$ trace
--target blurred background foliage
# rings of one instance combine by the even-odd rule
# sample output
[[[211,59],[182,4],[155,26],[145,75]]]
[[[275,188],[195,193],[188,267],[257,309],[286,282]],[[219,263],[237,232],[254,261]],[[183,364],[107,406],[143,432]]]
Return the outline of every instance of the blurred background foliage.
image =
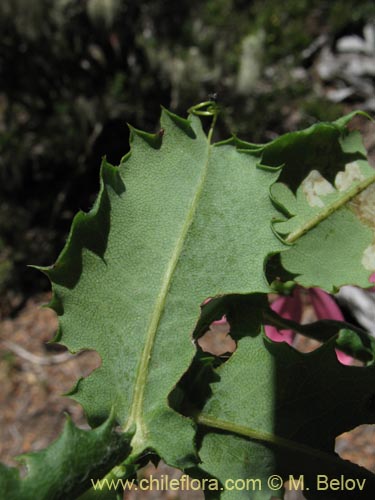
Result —
[[[104,154],[116,165],[129,148],[126,122],[149,131],[157,130],[161,104],[184,116],[188,107],[217,92],[223,110],[216,139],[226,138],[230,130],[253,142],[264,142],[283,132],[311,124],[317,120],[334,119],[342,112],[343,104],[339,99],[329,100],[322,90],[324,85],[315,75],[316,56],[324,46],[334,50],[337,39],[345,33],[363,36],[364,27],[375,17],[374,0],[283,0],[206,0],[144,0],[0,0],[0,293],[3,298],[3,308],[16,308],[28,294],[49,287],[47,282],[37,271],[25,268],[27,264],[48,265],[55,260],[64,243],[74,212],[90,209],[98,189],[98,175],[101,158]],[[349,95],[363,108],[367,100],[356,92]]]

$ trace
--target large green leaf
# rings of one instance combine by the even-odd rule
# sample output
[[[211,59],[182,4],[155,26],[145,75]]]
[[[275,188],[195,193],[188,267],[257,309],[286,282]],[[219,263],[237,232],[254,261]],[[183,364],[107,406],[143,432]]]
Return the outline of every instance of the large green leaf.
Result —
[[[258,333],[262,322],[259,316],[259,297],[249,296],[236,303],[234,317],[230,306],[227,311],[232,337],[238,340],[238,348],[228,361],[215,370],[210,378],[212,394],[197,419],[202,427],[200,456],[202,460],[201,469],[220,480],[223,488],[222,498],[261,498],[268,499],[275,493],[267,487],[267,479],[274,474],[280,474],[286,481],[291,474],[296,479],[304,475],[305,494],[310,498],[335,498],[335,492],[317,491],[317,476],[325,474],[334,479],[343,475],[361,481],[365,480],[363,491],[340,491],[340,498],[372,498],[375,486],[375,476],[364,469],[340,459],[334,452],[334,441],[336,436],[362,423],[375,423],[374,389],[375,365],[365,368],[345,366],[338,362],[334,349],[334,338],[312,353],[308,354],[299,353],[285,343],[275,343]],[[249,487],[256,489],[225,490],[225,484],[234,487],[235,480],[256,479],[258,484],[249,483]],[[240,488],[245,482],[237,481]]]
[[[189,335],[199,315],[199,304],[209,296],[227,293],[268,292],[268,286],[263,273],[264,258],[269,254],[280,250],[283,246],[271,231],[270,224],[274,209],[269,198],[269,186],[276,180],[278,172],[256,168],[257,155],[241,154],[233,145],[212,146],[202,130],[200,120],[194,116],[186,121],[164,110],[161,120],[162,131],[154,136],[131,129],[132,151],[117,169],[104,162],[102,169],[102,187],[97,203],[90,213],[76,216],[67,245],[55,265],[46,271],[53,283],[54,297],[52,305],[60,315],[59,341],[73,351],[88,348],[94,349],[101,355],[102,365],[89,377],[79,382],[72,394],[84,407],[91,422],[101,422],[113,406],[117,417],[124,429],[137,428],[132,443],[135,455],[151,448],[171,464],[186,466],[194,461],[194,428],[191,421],[174,412],[168,405],[168,395],[195,354]]]

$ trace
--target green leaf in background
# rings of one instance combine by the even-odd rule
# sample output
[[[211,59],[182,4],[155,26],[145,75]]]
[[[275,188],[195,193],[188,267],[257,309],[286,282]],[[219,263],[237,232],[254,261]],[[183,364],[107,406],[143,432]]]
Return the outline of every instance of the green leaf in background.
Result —
[[[284,158],[284,166],[278,182],[271,188],[272,199],[287,219],[273,224],[276,231],[292,248],[281,253],[281,263],[287,271],[298,276],[295,281],[306,287],[318,286],[332,292],[346,284],[354,284],[364,287],[369,287],[369,277],[375,270],[375,192],[374,188],[375,172],[367,161],[360,135],[356,132],[347,132],[345,125],[352,115],[331,124],[317,125],[308,130],[311,141],[307,141],[303,131],[291,134],[285,154],[281,148],[276,150],[280,161]],[[293,142],[297,143],[300,149],[301,136],[306,160],[297,156],[290,159]],[[287,136],[283,136],[265,149],[263,161],[270,161],[270,156],[277,141],[282,142],[285,146]],[[297,188],[295,182],[298,177],[302,182]],[[335,150],[335,155],[330,155],[331,148]],[[308,173],[306,165],[313,169]]]
[[[368,117],[364,112],[353,112],[333,122],[324,122],[315,124],[304,130],[284,134],[268,144],[264,145],[261,157],[261,163],[266,166],[277,167],[283,167],[278,180],[288,185],[294,194],[301,183],[312,170],[318,170],[329,182],[333,182],[337,173],[345,170],[345,166],[349,163],[366,158],[366,151],[361,141],[359,131],[350,132],[346,127],[352,118],[358,114]]]
[[[0,497],[9,500],[64,500],[74,498],[91,486],[91,481],[102,477],[127,456],[130,450],[129,443],[132,435],[124,433],[119,433],[114,430],[114,417],[113,415],[99,427],[88,431],[79,429],[68,418],[61,436],[46,449],[20,456],[19,460],[27,466],[27,476],[20,481],[19,472],[16,468],[8,468],[0,464]]]

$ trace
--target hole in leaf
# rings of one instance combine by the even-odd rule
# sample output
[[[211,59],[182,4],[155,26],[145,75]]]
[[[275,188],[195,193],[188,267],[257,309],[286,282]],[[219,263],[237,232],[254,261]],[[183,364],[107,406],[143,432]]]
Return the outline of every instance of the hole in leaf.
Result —
[[[221,320],[216,321],[211,324],[208,331],[203,336],[198,339],[198,343],[202,350],[210,353],[216,356],[221,356],[228,353],[229,355],[236,350],[236,343],[230,335],[230,326],[224,315]]]
[[[265,263],[265,272],[266,278],[269,283],[273,283],[276,290],[278,284],[282,284],[293,280],[297,275],[290,272],[284,269],[281,263],[281,255],[280,253],[274,254],[269,257],[268,258]]]
[[[368,226],[373,229],[375,224],[374,222],[375,210],[375,185],[373,184],[358,195],[350,202],[350,206],[357,216],[362,222]]]
[[[308,204],[312,207],[322,207],[325,205],[324,200],[324,196],[335,191],[331,183],[326,180],[317,170],[312,170],[304,180],[302,181],[301,186],[304,194],[305,194]]]
[[[375,473],[375,425],[361,425],[348,432],[342,434],[336,438],[336,443],[335,450],[341,458],[348,460],[361,466]]]
[[[322,343],[314,339],[312,339],[298,333],[295,333],[294,336],[293,342],[292,344],[294,348],[300,352],[304,353],[308,353],[313,351],[317,349],[318,347],[322,345]]]
[[[183,375],[169,395],[168,400],[171,407],[176,411],[186,416],[191,416],[202,409],[205,403],[211,394],[210,384],[218,380],[218,376],[215,372],[215,368],[228,360],[237,347],[236,343],[229,333],[230,327],[225,315],[219,320],[213,321],[209,326],[207,331],[196,340],[196,353],[189,368]],[[202,331],[207,328],[206,323]]]

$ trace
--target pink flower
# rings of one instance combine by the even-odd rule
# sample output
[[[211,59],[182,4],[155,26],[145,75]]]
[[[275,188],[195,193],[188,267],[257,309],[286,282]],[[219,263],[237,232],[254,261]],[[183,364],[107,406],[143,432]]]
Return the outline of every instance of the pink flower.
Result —
[[[270,305],[272,309],[283,318],[292,320],[296,322],[301,323],[303,307],[303,293],[307,294],[307,298],[315,312],[317,319],[328,319],[340,321],[344,321],[344,317],[339,307],[329,294],[318,288],[305,289],[299,286],[295,286],[291,295],[279,297]],[[278,342],[286,342],[291,346],[296,335],[294,331],[289,329],[283,330],[279,330],[275,327],[270,325],[266,325],[265,330],[267,336],[272,340]],[[349,365],[352,364],[352,358],[340,350],[336,350],[338,360],[343,364]]]

